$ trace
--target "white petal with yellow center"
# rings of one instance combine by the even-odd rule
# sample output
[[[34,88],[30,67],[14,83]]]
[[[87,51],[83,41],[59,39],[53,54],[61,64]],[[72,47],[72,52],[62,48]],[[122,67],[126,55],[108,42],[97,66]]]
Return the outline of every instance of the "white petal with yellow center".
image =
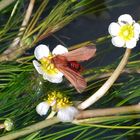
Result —
[[[118,23],[121,25],[123,25],[127,24],[131,25],[135,22],[129,14],[125,14],[121,15],[118,19]]]
[[[131,40],[126,42],[126,47],[131,49],[135,47],[137,42],[138,41],[134,38]]]
[[[36,59],[40,60],[41,59],[44,57],[48,57],[50,53],[50,51],[48,47],[48,46],[41,44],[42,45],[38,45],[35,49],[34,54],[36,58]]]
[[[120,30],[120,25],[118,23],[112,22],[109,26],[108,30],[111,36],[117,36]]]
[[[57,55],[59,54],[63,54],[68,52],[68,49],[65,47],[61,45],[58,45],[53,49],[52,54]]]
[[[58,119],[63,122],[72,122],[76,114],[77,115],[78,114],[78,110],[76,108],[72,106],[70,106],[63,108],[59,109],[59,110],[57,114]]]
[[[57,70],[55,69],[54,71],[53,69],[47,70],[48,69],[44,70],[43,67],[40,65],[42,64],[40,64],[35,60],[33,60],[33,64],[38,73],[43,75],[44,80],[47,80],[53,83],[61,83],[63,79],[63,74]]]
[[[39,103],[36,107],[36,112],[41,116],[46,115],[50,107],[50,105],[46,102],[43,102]]]
[[[41,70],[41,65],[35,60],[33,60],[33,64],[35,68],[39,74],[43,74],[44,73],[42,69]]]
[[[116,23],[112,22],[109,26],[109,32],[113,38],[112,39],[112,44],[117,47],[124,47],[131,48],[131,49],[135,47],[138,40],[139,40],[140,34],[140,24],[136,23],[135,22],[129,14],[123,14],[125,15],[121,15],[118,19],[118,23]]]
[[[39,74],[42,74],[44,79],[49,81],[53,83],[58,83],[62,82],[63,78],[63,73],[60,72],[55,66],[52,61],[53,56],[54,57],[50,52],[48,46],[42,44],[38,46],[37,46],[34,52],[35,57],[41,62],[39,64],[35,59],[33,62],[34,67],[35,67]],[[53,54],[57,55],[58,54],[62,54],[68,52],[67,48],[63,47],[65,46],[59,45],[53,50]]]
[[[113,45],[117,47],[123,47],[125,45],[125,41],[120,38],[121,37],[115,36],[117,37],[113,37],[112,40],[111,40]]]

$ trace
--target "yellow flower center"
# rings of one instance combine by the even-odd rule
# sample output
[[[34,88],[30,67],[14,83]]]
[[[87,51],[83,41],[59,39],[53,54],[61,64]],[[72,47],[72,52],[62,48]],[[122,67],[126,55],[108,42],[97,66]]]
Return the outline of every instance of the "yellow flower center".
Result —
[[[51,104],[55,101],[57,102],[52,106],[53,110],[55,110],[66,107],[72,105],[72,103],[73,102],[69,101],[68,97],[67,97],[61,93],[59,92],[53,91],[55,92],[53,92],[49,94],[48,93],[48,97],[47,101],[50,105]]]
[[[119,35],[120,37],[121,38],[125,41],[127,41],[131,40],[134,36],[134,27],[131,25],[127,25],[129,24],[122,26],[120,29]]]
[[[69,100],[67,97],[65,97],[62,99],[57,100],[57,107],[58,109],[67,107],[72,105],[72,102],[70,101]]]
[[[51,63],[51,59],[54,57],[50,54],[48,57],[42,57],[44,58],[40,59],[41,65],[42,70],[46,73],[50,75],[54,75],[58,73],[59,72],[57,68],[56,69],[53,63]]]
[[[50,104],[55,101],[57,97],[56,98],[56,93],[54,92],[50,93],[52,94],[48,94],[48,97],[47,102]]]

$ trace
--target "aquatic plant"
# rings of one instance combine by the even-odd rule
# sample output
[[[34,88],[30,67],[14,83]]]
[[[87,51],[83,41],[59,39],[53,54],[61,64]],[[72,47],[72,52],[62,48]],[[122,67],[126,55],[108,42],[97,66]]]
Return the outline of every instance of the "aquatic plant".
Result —
[[[128,137],[132,138],[139,134],[140,125],[139,121],[140,115],[140,96],[139,91],[140,87],[139,82],[140,65],[139,56],[139,48],[140,26],[139,21],[133,19],[130,12],[121,14],[115,17],[108,22],[106,28],[106,32],[100,36],[96,31],[97,37],[84,42],[78,42],[78,44],[65,42],[66,36],[60,37],[58,31],[71,30],[69,25],[73,20],[77,21],[84,16],[86,19],[95,18],[94,22],[99,17],[108,17],[103,14],[111,9],[122,8],[123,10],[131,5],[140,3],[127,0],[123,1],[108,0],[104,1],[92,0],[61,0],[57,1],[43,0],[32,0],[28,1],[20,0],[0,0],[0,13],[1,17],[0,34],[0,100],[0,140],[21,139],[33,140],[42,139],[72,139],[76,140],[87,139],[91,140],[98,139],[122,139]],[[125,48],[124,55],[117,58],[109,63],[110,55],[114,55],[120,50],[122,55]],[[100,65],[101,61],[104,61],[104,56],[106,56],[109,62],[104,65]],[[95,30],[94,26],[89,30]],[[90,31],[84,30],[84,34]],[[55,39],[57,43],[52,43]],[[77,25],[75,29],[80,28]],[[78,37],[81,37],[80,32]],[[107,33],[107,27],[109,34]],[[74,40],[74,37],[70,40]]]

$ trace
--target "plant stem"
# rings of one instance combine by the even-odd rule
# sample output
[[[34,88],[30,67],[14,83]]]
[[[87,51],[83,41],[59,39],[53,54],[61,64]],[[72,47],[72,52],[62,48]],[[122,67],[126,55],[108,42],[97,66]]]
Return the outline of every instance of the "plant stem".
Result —
[[[18,47],[22,44],[20,44],[21,37],[23,34],[30,19],[32,12],[34,6],[35,0],[30,0],[30,2],[25,15],[24,19],[20,28],[19,31],[18,35],[13,41],[9,48],[3,52],[2,56],[5,55],[6,55],[12,52]]]
[[[20,130],[7,135],[0,138],[0,140],[12,140],[20,137],[31,133],[39,130],[52,125],[61,122],[56,118],[58,117],[53,117],[53,118],[45,120],[40,122],[24,128]]]
[[[107,78],[111,76],[113,72],[112,69],[111,70],[107,70],[109,71],[105,73],[101,73],[100,75],[96,76],[92,75],[94,76],[89,76],[85,79],[87,80],[85,81],[96,80]],[[123,69],[124,70],[120,73],[123,74],[134,74],[135,73],[140,74],[140,69],[138,68],[132,68],[134,69],[130,68],[127,68]]]
[[[104,116],[116,115],[121,114],[132,113],[136,113],[140,112],[140,104],[138,104],[136,105],[126,106],[113,108],[99,109],[90,110],[82,111],[74,118],[77,119],[83,119],[95,117]]]
[[[0,12],[2,10],[14,2],[16,0],[2,0],[0,3]]]
[[[105,94],[113,84],[119,76],[121,73],[123,69],[127,63],[129,56],[131,52],[131,51],[132,50],[127,48],[123,57],[120,63],[116,69],[107,81],[103,84],[101,88],[97,91],[90,97],[83,102],[79,105],[78,104],[78,109],[82,110],[85,109],[97,101],[103,96],[105,95]]]
[[[50,118],[54,117],[54,116],[56,113],[57,112],[52,110],[51,112],[46,119],[50,119]]]

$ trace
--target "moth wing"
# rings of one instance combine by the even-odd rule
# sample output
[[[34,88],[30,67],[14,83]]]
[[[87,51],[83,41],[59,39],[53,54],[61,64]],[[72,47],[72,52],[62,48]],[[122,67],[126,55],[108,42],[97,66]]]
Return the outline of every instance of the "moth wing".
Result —
[[[86,80],[82,77],[83,76],[78,73],[67,67],[64,67],[62,66],[58,68],[60,72],[61,71],[64,75],[71,83],[76,89],[79,93],[80,93],[86,89],[87,85],[86,81],[84,81]]]
[[[62,55],[66,57],[68,61],[80,61],[78,62],[88,60],[94,56],[96,51],[96,47],[94,46],[88,46],[80,48],[79,48],[64,54]]]

